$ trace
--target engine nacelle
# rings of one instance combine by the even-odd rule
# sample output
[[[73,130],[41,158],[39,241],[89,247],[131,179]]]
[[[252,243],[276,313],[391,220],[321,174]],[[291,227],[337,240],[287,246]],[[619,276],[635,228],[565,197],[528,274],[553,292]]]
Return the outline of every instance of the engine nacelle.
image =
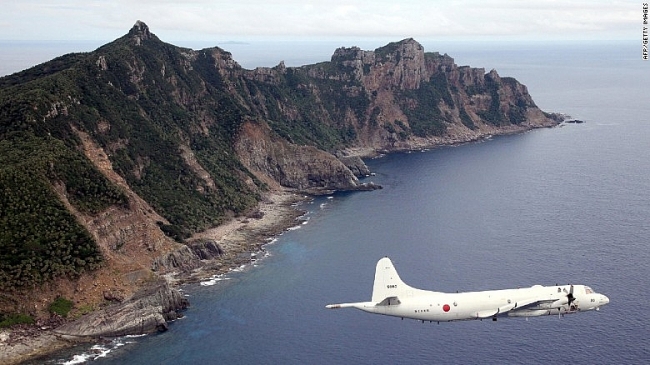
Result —
[[[509,318],[510,317],[532,317],[550,315],[552,314],[550,310],[520,310],[516,311],[512,311],[508,313]]]
[[[563,297],[551,303],[548,304],[550,304],[549,308],[551,309],[555,309],[560,308],[569,304],[569,300],[568,297]]]

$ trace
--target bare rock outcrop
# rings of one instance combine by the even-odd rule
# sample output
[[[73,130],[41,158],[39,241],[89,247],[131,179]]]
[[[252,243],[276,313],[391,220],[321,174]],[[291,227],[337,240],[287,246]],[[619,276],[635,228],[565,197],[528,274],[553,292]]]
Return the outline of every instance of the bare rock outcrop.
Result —
[[[172,288],[164,281],[158,281],[146,287],[135,294],[130,298],[118,304],[114,304],[102,309],[86,315],[83,319],[68,323],[56,329],[56,333],[71,339],[78,337],[111,337],[149,333],[167,330],[167,321],[176,319],[182,316],[180,312],[189,306],[189,302],[177,290]]]
[[[223,249],[214,241],[210,240],[199,240],[187,244],[195,254],[200,260],[211,260],[217,258],[221,256],[225,253]]]
[[[236,151],[242,163],[262,181],[272,180],[283,186],[315,194],[322,192],[360,190],[369,190],[367,185],[361,184],[355,175],[346,164],[331,154],[311,146],[300,146],[289,143],[285,140],[274,137],[266,125],[254,122],[247,122],[243,126],[236,144]],[[364,163],[360,160],[355,160],[357,164]],[[357,165],[358,170],[363,169]]]
[[[351,170],[353,174],[359,178],[367,176],[371,174],[371,171],[359,156],[339,156],[339,160]]]
[[[199,268],[201,265],[200,259],[190,247],[184,245],[177,249],[160,256],[154,260],[151,266],[152,271],[160,273],[173,272],[171,271],[182,272],[187,272]]]
[[[182,273],[188,273],[204,265],[202,260],[212,260],[217,258],[224,254],[224,250],[215,242],[211,240],[200,240],[191,242],[156,258],[153,262],[151,266],[152,271],[159,273],[167,273],[171,272]]]

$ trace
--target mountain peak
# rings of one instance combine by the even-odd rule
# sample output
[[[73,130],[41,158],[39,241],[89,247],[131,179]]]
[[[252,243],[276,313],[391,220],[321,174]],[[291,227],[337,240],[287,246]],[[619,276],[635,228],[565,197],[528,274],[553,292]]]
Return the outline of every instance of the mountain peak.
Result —
[[[142,21],[138,20],[134,25],[129,32],[129,36],[130,35],[135,38],[136,45],[140,45],[142,40],[147,40],[152,39],[152,34],[151,34],[148,26]]]
[[[132,26],[131,32],[141,34],[146,36],[150,36],[151,35],[149,29],[149,27],[143,22],[139,20],[137,20],[133,27]]]

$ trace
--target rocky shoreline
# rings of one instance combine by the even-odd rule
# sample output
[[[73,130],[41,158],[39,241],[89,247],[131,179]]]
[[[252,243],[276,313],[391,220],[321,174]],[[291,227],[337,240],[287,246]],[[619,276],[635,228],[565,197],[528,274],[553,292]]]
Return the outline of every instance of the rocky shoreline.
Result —
[[[298,218],[305,213],[296,208],[297,203],[307,200],[307,196],[290,189],[281,189],[266,196],[259,204],[257,210],[244,217],[233,218],[229,222],[193,236],[189,242],[207,244],[216,248],[202,248],[197,251],[201,264],[195,265],[181,253],[172,252],[158,262],[160,278],[151,282],[130,299],[72,321],[60,320],[56,323],[40,323],[28,326],[23,325],[8,329],[0,330],[0,363],[10,365],[41,357],[83,342],[96,342],[106,337],[133,334],[150,333],[167,328],[166,322],[182,315],[181,311],[190,304],[179,297],[177,287],[186,283],[198,282],[225,273],[250,262],[250,253],[259,252],[269,239],[298,224]],[[524,126],[468,135],[445,139],[429,139],[403,146],[396,146],[390,151],[380,151],[361,148],[346,151],[347,155],[368,157],[388,153],[462,144],[481,140],[496,135],[521,133],[533,129],[558,125]],[[132,326],[121,328],[111,320],[119,314]],[[201,254],[202,250],[219,251],[206,257]],[[161,295],[145,295],[146,292],[161,292],[166,293]],[[142,307],[151,307],[155,309],[142,311]],[[191,243],[182,250],[191,251],[186,247],[193,247]]]
[[[223,250],[223,254],[214,259],[206,261],[204,265],[193,270],[170,272],[151,282],[128,300],[83,316],[73,321],[56,318],[47,322],[40,322],[33,325],[20,325],[0,330],[0,364],[12,365],[39,358],[84,342],[97,342],[106,337],[156,332],[167,328],[167,321],[176,319],[189,304],[175,288],[185,283],[196,282],[206,279],[216,274],[224,274],[235,268],[250,262],[250,252],[259,251],[269,239],[278,235],[297,224],[300,216],[305,213],[296,208],[296,204],[308,198],[290,191],[281,191],[269,195],[260,203],[256,212],[246,217],[235,218],[224,224],[196,235],[193,239],[217,242]],[[113,320],[117,317],[123,318],[122,323],[131,324],[127,327],[122,327]]]

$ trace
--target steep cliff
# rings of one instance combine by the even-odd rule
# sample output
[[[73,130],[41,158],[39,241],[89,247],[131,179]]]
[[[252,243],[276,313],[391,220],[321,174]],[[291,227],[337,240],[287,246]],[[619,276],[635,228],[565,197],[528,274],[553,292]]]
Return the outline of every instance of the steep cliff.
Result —
[[[526,129],[557,124],[537,108],[525,86],[510,78],[502,78],[493,70],[486,74],[483,69],[457,66],[451,57],[434,53],[425,53],[423,47],[413,39],[408,39],[371,51],[364,51],[357,48],[341,48],[336,50],[329,63],[301,67],[296,71],[308,75],[307,81],[298,87],[312,91],[314,101],[326,103],[321,96],[333,90],[348,100],[337,104],[338,118],[320,117],[319,123],[329,125],[339,125],[338,129],[354,137],[354,142],[343,147],[366,147],[369,151],[385,150],[390,151],[417,148],[422,146],[470,140],[507,129]],[[337,80],[338,88],[329,86],[333,80]],[[338,111],[347,103],[348,108]],[[325,117],[334,113],[321,113]],[[332,109],[323,105],[324,110]]]
[[[99,307],[118,298],[138,301],[138,288],[162,273],[193,270],[229,252],[217,242],[191,241],[189,237],[236,217],[251,214],[267,192],[284,189],[312,193],[348,190],[370,190],[378,187],[358,179],[370,173],[358,156],[474,140],[484,136],[555,125],[534,103],[525,86],[496,72],[456,65],[450,56],[424,52],[423,47],[411,38],[369,52],[355,47],[336,49],[330,61],[307,66],[242,69],[228,52],[216,47],[197,51],[161,42],[144,23],[138,21],[128,34],[89,53],[67,55],[0,79],[0,190],[2,194],[0,221],[0,316],[14,311],[47,316],[47,304],[59,296],[75,298],[75,310]],[[112,333],[131,333],[120,326],[107,329]],[[159,325],[160,317],[154,316],[145,326]]]
[[[244,165],[257,177],[262,181],[268,181],[272,184],[276,183],[281,186],[317,194],[323,192],[336,191],[373,190],[375,186],[359,182],[357,176],[350,168],[354,166],[354,161],[359,164],[360,160],[340,159],[329,153],[312,146],[298,146],[274,135],[268,126],[251,123],[244,123],[242,127],[235,146],[236,153]],[[367,171],[364,163],[362,167],[356,166],[355,171]],[[345,163],[350,162],[350,167]]]

